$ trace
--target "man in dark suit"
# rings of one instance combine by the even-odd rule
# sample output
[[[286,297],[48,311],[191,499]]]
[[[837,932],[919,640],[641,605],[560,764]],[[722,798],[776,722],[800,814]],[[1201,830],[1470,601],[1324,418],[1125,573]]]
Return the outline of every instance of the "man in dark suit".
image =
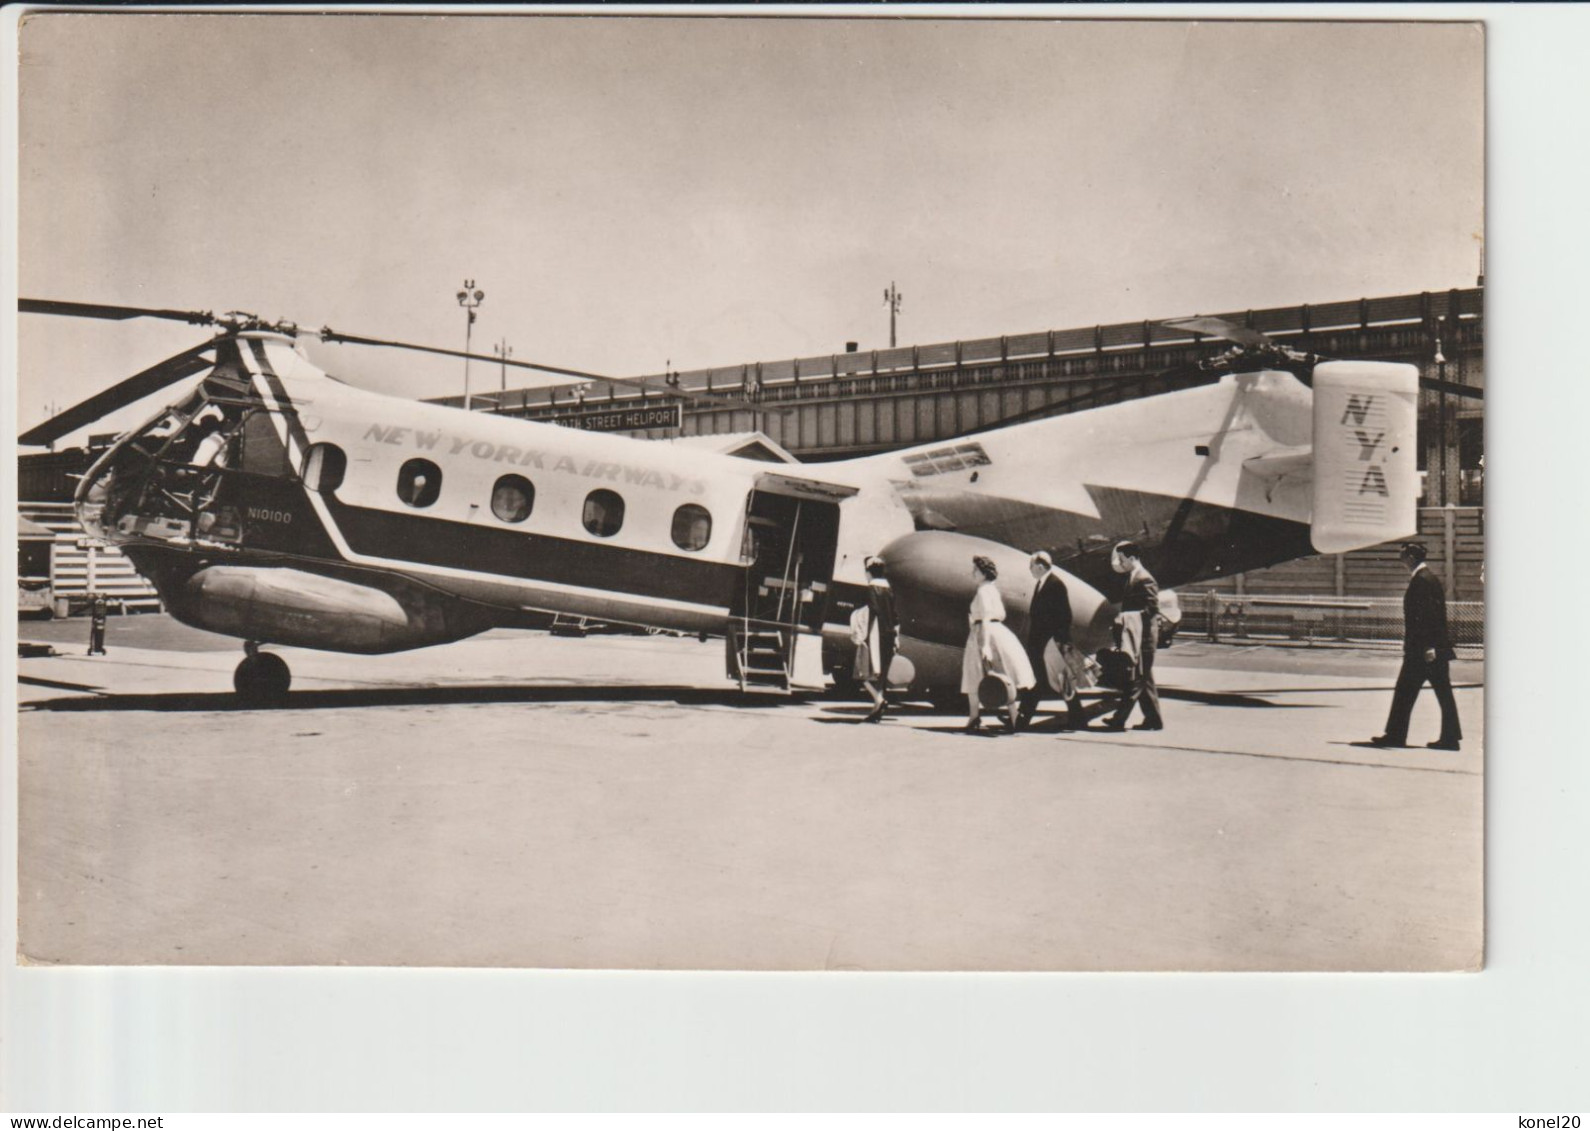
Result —
[[[1444,586],[1426,564],[1426,549],[1418,543],[1405,543],[1399,557],[1412,573],[1404,598],[1405,627],[1403,657],[1384,734],[1372,738],[1372,745],[1388,747],[1406,747],[1409,722],[1416,699],[1427,681],[1432,686],[1441,710],[1441,735],[1427,746],[1431,748],[1452,751],[1460,750],[1461,727],[1450,682],[1449,662],[1455,657],[1448,632]]]
[[[1115,571],[1126,575],[1126,586],[1121,603],[1121,614],[1138,613],[1141,618],[1141,656],[1137,677],[1129,691],[1122,696],[1115,713],[1105,724],[1111,730],[1123,730],[1135,704],[1142,707],[1144,719],[1135,729],[1157,731],[1164,728],[1152,669],[1157,645],[1157,628],[1159,597],[1157,582],[1141,563],[1141,551],[1135,543],[1123,540],[1113,548],[1111,563]]]
[[[1029,608],[1025,649],[1038,680],[1032,688],[1022,693],[1019,723],[1024,726],[1031,720],[1041,699],[1050,688],[1043,654],[1051,640],[1060,649],[1071,642],[1072,613],[1067,589],[1062,578],[1054,572],[1051,556],[1047,552],[1039,551],[1031,556],[1029,568],[1037,584]],[[1066,714],[1062,723],[1062,729],[1074,729],[1081,725],[1082,717],[1075,690],[1067,679],[1066,684],[1071,694],[1065,698]]]

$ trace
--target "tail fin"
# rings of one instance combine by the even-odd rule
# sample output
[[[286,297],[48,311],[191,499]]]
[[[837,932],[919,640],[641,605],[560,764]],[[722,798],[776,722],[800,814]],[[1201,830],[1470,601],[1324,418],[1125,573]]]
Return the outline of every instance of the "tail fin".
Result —
[[[1416,532],[1419,485],[1416,461],[1418,369],[1408,364],[1360,361],[1334,361],[1318,363],[1313,372],[1313,468],[1311,542],[1319,553],[1339,553],[1409,536]]]

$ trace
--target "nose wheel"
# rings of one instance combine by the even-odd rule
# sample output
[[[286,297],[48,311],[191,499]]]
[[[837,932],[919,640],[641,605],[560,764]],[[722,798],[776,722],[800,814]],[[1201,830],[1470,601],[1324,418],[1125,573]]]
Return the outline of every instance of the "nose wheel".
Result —
[[[234,674],[234,688],[242,705],[256,707],[271,707],[285,704],[291,681],[290,666],[276,654],[261,652],[256,642],[250,641],[245,644],[246,657],[238,664]]]

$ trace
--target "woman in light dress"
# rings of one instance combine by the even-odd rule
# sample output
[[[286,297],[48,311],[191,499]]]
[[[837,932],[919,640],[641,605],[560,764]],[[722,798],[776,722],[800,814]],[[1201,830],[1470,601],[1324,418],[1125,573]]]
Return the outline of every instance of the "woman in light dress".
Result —
[[[1004,685],[1006,699],[1005,712],[1008,731],[1016,730],[1019,692],[1034,686],[1036,682],[1034,671],[1021,643],[1005,623],[1005,607],[996,586],[997,567],[991,559],[979,555],[973,559],[973,572],[979,583],[969,609],[969,633],[963,657],[961,691],[967,695],[969,716],[965,731],[973,734],[980,729],[981,705],[978,688],[986,676],[993,675]]]

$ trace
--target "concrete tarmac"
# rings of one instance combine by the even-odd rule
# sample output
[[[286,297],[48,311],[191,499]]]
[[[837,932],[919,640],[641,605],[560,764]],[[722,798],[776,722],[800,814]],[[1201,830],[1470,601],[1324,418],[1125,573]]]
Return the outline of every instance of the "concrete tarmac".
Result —
[[[1210,645],[1183,640],[1159,656],[1166,731],[1068,734],[962,735],[962,718],[912,706],[867,726],[864,705],[831,698],[743,696],[725,684],[721,641],[619,636],[574,639],[505,631],[414,653],[368,658],[277,648],[295,672],[291,705],[272,711],[238,710],[229,691],[238,651],[152,616],[113,622],[110,656],[85,658],[79,632],[53,657],[20,661],[19,937],[25,963],[310,964],[792,970],[1467,970],[1483,963],[1483,706],[1477,661],[1454,666],[1466,741],[1462,753],[1374,749],[1363,742],[1381,730],[1398,661],[1388,650]],[[1434,738],[1439,715],[1428,691],[1416,708],[1412,741]],[[23,624],[24,641],[71,630]]]

